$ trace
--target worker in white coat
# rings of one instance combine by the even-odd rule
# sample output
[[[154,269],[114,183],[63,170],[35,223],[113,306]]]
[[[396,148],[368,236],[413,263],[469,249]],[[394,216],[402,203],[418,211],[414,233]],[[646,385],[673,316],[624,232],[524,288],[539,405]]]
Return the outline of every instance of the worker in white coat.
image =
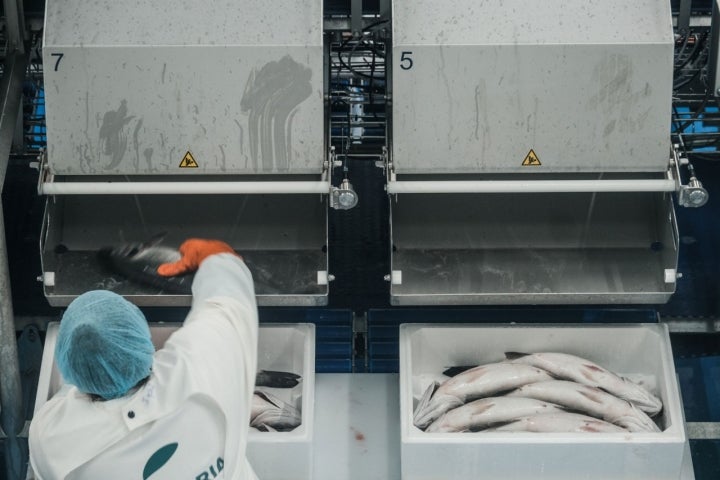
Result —
[[[160,265],[158,273],[169,276],[198,269],[192,286],[192,307],[182,327],[173,333],[162,348],[155,353],[146,319],[138,308],[118,295],[105,291],[91,291],[80,296],[69,305],[61,321],[55,354],[57,365],[67,385],[41,408],[31,424],[29,441],[31,465],[37,479],[172,480],[257,479],[245,456],[257,360],[258,318],[252,278],[245,264],[229,245],[213,240],[191,239],[181,245],[182,259],[176,263]]]

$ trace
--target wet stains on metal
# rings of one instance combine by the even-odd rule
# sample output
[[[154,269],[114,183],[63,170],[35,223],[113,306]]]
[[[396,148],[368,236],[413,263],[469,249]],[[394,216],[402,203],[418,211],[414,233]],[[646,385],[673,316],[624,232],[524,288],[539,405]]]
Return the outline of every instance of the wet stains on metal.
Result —
[[[288,147],[292,142],[292,115],[301,103],[311,96],[312,90],[311,80],[312,70],[286,55],[278,61],[269,62],[259,69],[254,69],[250,74],[240,104],[242,112],[248,115],[250,148],[254,168],[267,172],[273,171],[284,172],[289,170],[292,153]]]
[[[107,170],[115,168],[119,165],[123,158],[127,148],[127,136],[124,132],[124,128],[135,116],[128,116],[127,100],[122,99],[118,109],[109,111],[105,113],[99,133],[101,148],[103,154],[111,157],[111,162],[103,168]]]

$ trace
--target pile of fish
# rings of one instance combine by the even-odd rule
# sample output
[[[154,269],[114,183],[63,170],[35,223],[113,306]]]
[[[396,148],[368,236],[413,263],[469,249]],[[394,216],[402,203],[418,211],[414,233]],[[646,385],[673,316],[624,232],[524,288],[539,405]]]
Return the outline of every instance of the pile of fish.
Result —
[[[508,352],[505,361],[473,367],[453,367],[442,373],[452,377],[443,383],[433,382],[425,392],[414,412],[414,425],[427,432],[515,431],[530,432],[660,432],[659,428],[652,418],[662,411],[662,401],[642,386],[611,372],[589,360],[568,354],[550,352],[529,354]]]
[[[290,389],[298,385],[301,379],[300,375],[288,372],[261,370],[256,374],[255,390],[252,401],[250,421],[250,426],[264,432],[290,432],[301,424],[301,412],[292,405],[278,398],[267,391],[259,389],[258,387]]]

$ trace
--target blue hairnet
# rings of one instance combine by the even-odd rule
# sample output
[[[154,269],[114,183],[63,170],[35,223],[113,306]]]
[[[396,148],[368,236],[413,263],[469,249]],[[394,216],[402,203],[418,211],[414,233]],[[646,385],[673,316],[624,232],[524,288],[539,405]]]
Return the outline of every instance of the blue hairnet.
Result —
[[[142,312],[134,305],[119,295],[108,291],[97,290],[85,293],[75,299],[64,313],[59,330],[55,352],[55,356],[58,367],[65,381],[76,386],[81,392],[99,395],[106,400],[121,397],[140,381],[150,374],[154,351],[147,322]]]

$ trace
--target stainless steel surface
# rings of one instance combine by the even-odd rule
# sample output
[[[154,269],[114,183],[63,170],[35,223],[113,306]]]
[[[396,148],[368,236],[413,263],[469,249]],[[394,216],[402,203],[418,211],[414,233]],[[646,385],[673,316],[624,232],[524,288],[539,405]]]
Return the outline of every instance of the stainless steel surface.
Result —
[[[715,333],[720,332],[720,319],[716,318],[696,318],[674,317],[661,317],[660,321],[668,325],[671,333]]]
[[[62,2],[47,2],[43,50],[47,120],[48,157],[51,170],[57,174],[184,174],[320,173],[326,155],[324,141],[322,0],[281,0],[266,2],[259,0],[221,1],[210,8],[193,1],[126,2],[69,0]],[[184,163],[188,151],[194,159]]]
[[[401,272],[401,281],[391,284],[391,303],[398,305],[486,304],[584,304],[664,303],[674,291],[678,252],[678,237],[671,196],[659,193],[605,193],[601,194],[519,194],[502,196],[463,194],[428,195],[402,195],[391,201],[391,270]],[[673,280],[666,284],[666,274]]]
[[[697,440],[720,439],[720,422],[687,422],[686,424],[688,436],[689,439]]]
[[[670,10],[665,2],[642,0],[629,3],[618,0],[570,3],[559,0],[529,3],[522,0],[493,0],[479,4],[473,0],[460,0],[449,6],[429,0],[400,0],[393,2],[393,160],[396,173],[522,172],[663,171],[667,168],[669,141],[666,122],[671,110],[673,59],[673,35]],[[541,164],[522,165],[532,149]]]
[[[253,275],[258,306],[321,306],[327,304],[327,287],[317,284],[317,273],[327,258],[318,248],[318,252],[304,251],[255,251],[242,253]],[[96,289],[106,289],[122,295],[140,306],[191,306],[192,295],[183,295],[165,292],[161,289],[138,284],[126,279],[122,275],[107,271],[98,264],[96,251],[70,251],[63,254],[58,254],[55,259],[55,286],[45,288],[49,303],[54,306],[66,306],[76,297],[83,292]]]
[[[533,304],[602,304],[665,303],[674,291],[674,284],[666,285],[661,277],[652,277],[648,272],[658,272],[662,267],[658,257],[640,249],[617,249],[609,251],[555,250],[520,250],[508,249],[484,252],[473,250],[440,251],[418,250],[394,254],[393,269],[402,271],[402,285],[391,285],[391,300],[393,305],[452,305],[483,304],[506,305]]]
[[[328,285],[318,285],[318,271],[327,271],[327,202],[319,196],[309,195],[290,197],[274,195],[233,195],[182,196],[168,195],[130,196],[109,195],[93,197],[78,196],[48,198],[44,222],[41,250],[44,273],[54,273],[54,285],[45,285],[45,293],[51,305],[66,306],[73,298],[89,289],[106,288],[124,295],[140,305],[190,305],[190,295],[177,295],[129,282],[119,275],[104,270],[97,260],[97,249],[130,241],[146,240],[161,232],[167,232],[164,244],[177,247],[184,239],[194,237],[217,238],[226,241],[244,256],[253,274],[259,305],[313,306],[327,304]]]
[[[277,46],[322,44],[322,2],[279,0],[268,2],[249,0],[215,0],[212,9],[192,0],[160,0],[150,3],[139,0],[116,2],[112,0],[99,0],[90,5],[86,2],[75,0],[67,0],[63,2],[47,2],[46,9],[45,39],[48,44],[62,46],[112,46],[143,45],[151,47],[161,45],[189,46],[198,45],[215,45],[220,47],[242,45]]]

